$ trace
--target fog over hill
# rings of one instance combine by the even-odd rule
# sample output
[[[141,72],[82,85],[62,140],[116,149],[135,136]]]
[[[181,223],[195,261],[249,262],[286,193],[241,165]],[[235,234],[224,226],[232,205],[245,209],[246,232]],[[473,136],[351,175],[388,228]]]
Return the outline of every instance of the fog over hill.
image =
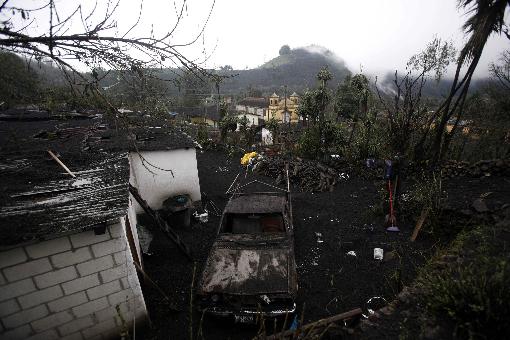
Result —
[[[265,93],[276,91],[281,91],[283,85],[287,85],[290,90],[300,92],[317,85],[317,81],[316,76],[321,68],[327,66],[333,76],[334,83],[341,81],[351,73],[342,59],[329,50],[320,46],[314,45],[310,46],[291,49],[284,45],[280,51],[280,55],[265,63],[257,68],[245,70],[220,71],[219,73],[224,75],[237,74],[236,76],[226,80],[222,85],[222,90],[231,93],[236,93],[251,86],[260,90]]]

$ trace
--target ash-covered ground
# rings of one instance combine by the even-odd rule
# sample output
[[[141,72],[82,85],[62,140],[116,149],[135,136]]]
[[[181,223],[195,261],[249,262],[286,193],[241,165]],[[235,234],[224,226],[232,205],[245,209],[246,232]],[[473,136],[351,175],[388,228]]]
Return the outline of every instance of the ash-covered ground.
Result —
[[[381,182],[352,176],[337,183],[334,192],[312,193],[293,188],[292,201],[294,216],[295,240],[295,250],[298,273],[299,289],[297,301],[299,318],[304,311],[304,321],[308,322],[360,307],[367,313],[367,308],[381,308],[384,304],[382,299],[372,299],[377,302],[370,307],[366,302],[373,297],[381,297],[388,301],[392,300],[404,285],[410,284],[420,266],[444,243],[437,236],[433,238],[426,233],[421,233],[417,242],[412,243],[408,240],[415,226],[399,220],[400,233],[388,233],[383,226],[383,217],[374,214],[372,207],[380,202],[378,191]],[[189,303],[194,294],[192,287],[198,284],[202,268],[215,237],[220,218],[210,215],[209,221],[203,225],[195,221],[190,230],[179,230],[180,234],[192,249],[195,262],[190,262],[163,235],[156,235],[150,249],[152,255],[144,257],[145,269],[170,298],[178,308],[178,312],[172,311],[159,292],[149,286],[145,288],[146,300],[152,321],[152,329],[145,332],[144,337],[150,339],[191,339],[190,332],[194,339],[249,339],[257,334],[257,328],[206,317],[202,321],[202,315]],[[223,151],[205,151],[197,154],[201,190],[222,210],[228,198],[225,192],[240,170],[238,157],[229,160]],[[385,257],[393,259],[381,261],[374,260],[373,251],[376,247],[384,249]],[[274,179],[254,176],[269,183],[274,183]],[[354,251],[355,256],[347,254]]]

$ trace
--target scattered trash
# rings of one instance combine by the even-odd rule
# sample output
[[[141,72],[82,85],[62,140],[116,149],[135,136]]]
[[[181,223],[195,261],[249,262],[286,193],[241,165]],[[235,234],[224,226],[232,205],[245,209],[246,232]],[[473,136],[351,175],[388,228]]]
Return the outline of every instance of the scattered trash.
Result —
[[[376,160],[373,158],[370,158],[366,159],[366,164],[367,168],[372,169],[376,167]]]
[[[374,259],[377,260],[383,260],[383,254],[384,252],[382,248],[374,248]]]
[[[349,175],[346,173],[339,173],[338,177],[341,179],[347,180],[348,178],[349,180]]]
[[[363,230],[371,232],[374,232],[375,228],[374,224],[372,223],[370,224],[364,224],[363,226]]]
[[[369,314],[370,315],[374,314],[375,310],[379,309],[383,307],[387,304],[387,300],[380,296],[374,296],[376,297],[371,297],[366,303],[367,310]],[[364,314],[362,315],[366,318],[370,317]]]
[[[347,252],[347,255],[356,257],[357,255],[355,251],[351,251]]]
[[[207,223],[208,221],[208,212],[204,212],[204,213],[198,215],[198,218],[201,223]]]
[[[291,330],[295,330],[297,329],[299,324],[298,319],[297,313],[294,317],[293,321],[289,329]]]
[[[218,170],[214,171],[217,172],[227,172],[229,171],[228,167],[225,166],[225,167],[218,166]]]
[[[318,232],[315,233],[317,238],[317,243],[322,243],[324,242],[322,238],[322,233]]]
[[[257,152],[252,152],[244,154],[240,161],[241,165],[245,166],[248,165],[253,158],[257,157]]]

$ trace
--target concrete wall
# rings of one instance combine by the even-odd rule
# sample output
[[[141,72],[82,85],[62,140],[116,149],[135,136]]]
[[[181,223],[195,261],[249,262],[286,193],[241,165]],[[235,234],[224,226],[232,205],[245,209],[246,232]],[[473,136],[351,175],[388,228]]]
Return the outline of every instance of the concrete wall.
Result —
[[[253,107],[242,105],[236,105],[236,111],[244,113],[248,113],[251,114],[256,115],[262,118],[266,115],[265,114],[266,109],[263,108]]]
[[[119,305],[122,317],[130,323],[135,315],[138,320],[144,320],[147,312],[131,255],[127,245],[125,230],[122,222],[108,227],[104,235],[95,235],[93,231],[84,232],[7,250],[0,252],[0,339],[12,340],[17,339],[103,339],[119,337],[121,322],[114,306]]]
[[[129,157],[131,170],[130,173],[130,182],[133,186],[137,187],[142,198],[146,200],[150,207],[157,210],[162,208],[163,201],[172,196],[183,194],[189,195],[193,201],[201,201],[201,194],[199,182],[196,156],[196,152],[194,148],[187,149],[182,149],[163,151],[146,151],[138,153],[131,153]],[[143,210],[135,200],[133,203],[136,213],[142,213]]]

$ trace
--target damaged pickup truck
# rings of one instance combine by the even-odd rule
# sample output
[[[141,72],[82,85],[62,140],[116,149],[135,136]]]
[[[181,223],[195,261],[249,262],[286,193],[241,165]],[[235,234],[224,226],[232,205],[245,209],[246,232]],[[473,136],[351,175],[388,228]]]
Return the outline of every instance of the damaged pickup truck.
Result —
[[[292,215],[289,189],[281,192],[245,193],[234,192],[223,212],[217,237],[210,251],[198,289],[198,297],[199,309],[209,314],[220,316],[233,316],[239,322],[254,322],[257,316],[274,317],[294,312],[296,307],[295,302],[298,286],[294,250]]]

